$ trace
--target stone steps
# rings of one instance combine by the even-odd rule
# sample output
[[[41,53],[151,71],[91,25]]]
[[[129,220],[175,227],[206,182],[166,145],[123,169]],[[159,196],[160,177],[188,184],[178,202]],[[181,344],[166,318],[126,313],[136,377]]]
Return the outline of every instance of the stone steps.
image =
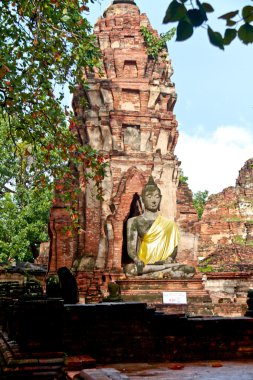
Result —
[[[50,380],[65,380],[64,359],[64,352],[26,352],[21,350],[15,341],[10,341],[5,333],[0,332],[0,376],[1,380],[6,380],[13,379],[17,380],[21,379],[30,380],[30,379],[37,380],[41,379]]]

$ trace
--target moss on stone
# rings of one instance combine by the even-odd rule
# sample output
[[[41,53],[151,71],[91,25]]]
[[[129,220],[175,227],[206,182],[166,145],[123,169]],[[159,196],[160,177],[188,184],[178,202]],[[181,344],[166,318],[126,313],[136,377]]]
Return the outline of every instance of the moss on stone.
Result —
[[[243,236],[239,235],[235,235],[233,238],[233,243],[238,244],[244,246],[246,241],[245,242],[245,238]]]
[[[230,218],[225,218],[224,220],[227,222],[243,222],[243,219],[239,217],[232,217]]]
[[[199,266],[198,268],[201,273],[208,273],[213,272],[215,271],[213,267],[211,265],[207,265],[205,266],[201,266],[203,267]]]

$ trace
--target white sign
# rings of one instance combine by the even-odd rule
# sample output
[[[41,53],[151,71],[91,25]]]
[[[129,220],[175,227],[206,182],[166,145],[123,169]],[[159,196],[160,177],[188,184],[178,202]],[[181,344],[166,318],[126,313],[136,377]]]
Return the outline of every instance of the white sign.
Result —
[[[186,292],[163,292],[163,303],[166,304],[187,304],[187,296]]]

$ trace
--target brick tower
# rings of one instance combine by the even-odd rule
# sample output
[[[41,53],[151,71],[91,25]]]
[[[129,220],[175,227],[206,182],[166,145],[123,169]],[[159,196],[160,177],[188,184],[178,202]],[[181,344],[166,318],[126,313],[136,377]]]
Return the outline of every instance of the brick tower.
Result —
[[[134,1],[115,0],[107,9],[95,25],[94,31],[102,54],[101,65],[102,75],[95,71],[85,73],[89,89],[79,88],[73,99],[73,107],[76,115],[80,121],[79,133],[84,143],[88,142],[91,146],[109,156],[109,164],[106,177],[103,183],[103,201],[95,199],[93,186],[90,182],[81,194],[79,204],[82,232],[69,240],[55,225],[60,225],[56,208],[52,208],[50,223],[51,235],[51,271],[57,270],[57,262],[69,266],[73,264],[77,268],[81,291],[86,297],[98,286],[100,276],[114,278],[122,276],[122,267],[128,260],[125,241],[125,226],[128,218],[140,213],[141,204],[139,196],[144,185],[152,174],[162,193],[161,213],[170,218],[176,218],[176,193],[178,184],[179,164],[174,152],[178,137],[177,124],[173,111],[176,100],[175,88],[170,79],[173,71],[165,48],[156,59],[149,57],[141,30],[142,25],[146,27],[156,35],[145,14],[141,14]],[[67,217],[61,207],[61,220],[67,224]],[[66,261],[62,259],[65,251]]]

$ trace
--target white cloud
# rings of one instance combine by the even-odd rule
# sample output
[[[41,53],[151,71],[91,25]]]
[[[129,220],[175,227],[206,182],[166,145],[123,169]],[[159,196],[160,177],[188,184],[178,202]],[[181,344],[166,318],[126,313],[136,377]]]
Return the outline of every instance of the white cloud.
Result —
[[[175,152],[181,162],[181,167],[185,176],[189,178],[188,182],[189,186],[193,192],[208,190],[210,194],[218,193],[228,186],[234,186],[240,169],[248,159],[253,157],[253,132],[249,131],[242,127],[232,126],[219,126],[212,134],[208,136],[198,133],[194,135],[190,135],[180,131],[179,140]]]

